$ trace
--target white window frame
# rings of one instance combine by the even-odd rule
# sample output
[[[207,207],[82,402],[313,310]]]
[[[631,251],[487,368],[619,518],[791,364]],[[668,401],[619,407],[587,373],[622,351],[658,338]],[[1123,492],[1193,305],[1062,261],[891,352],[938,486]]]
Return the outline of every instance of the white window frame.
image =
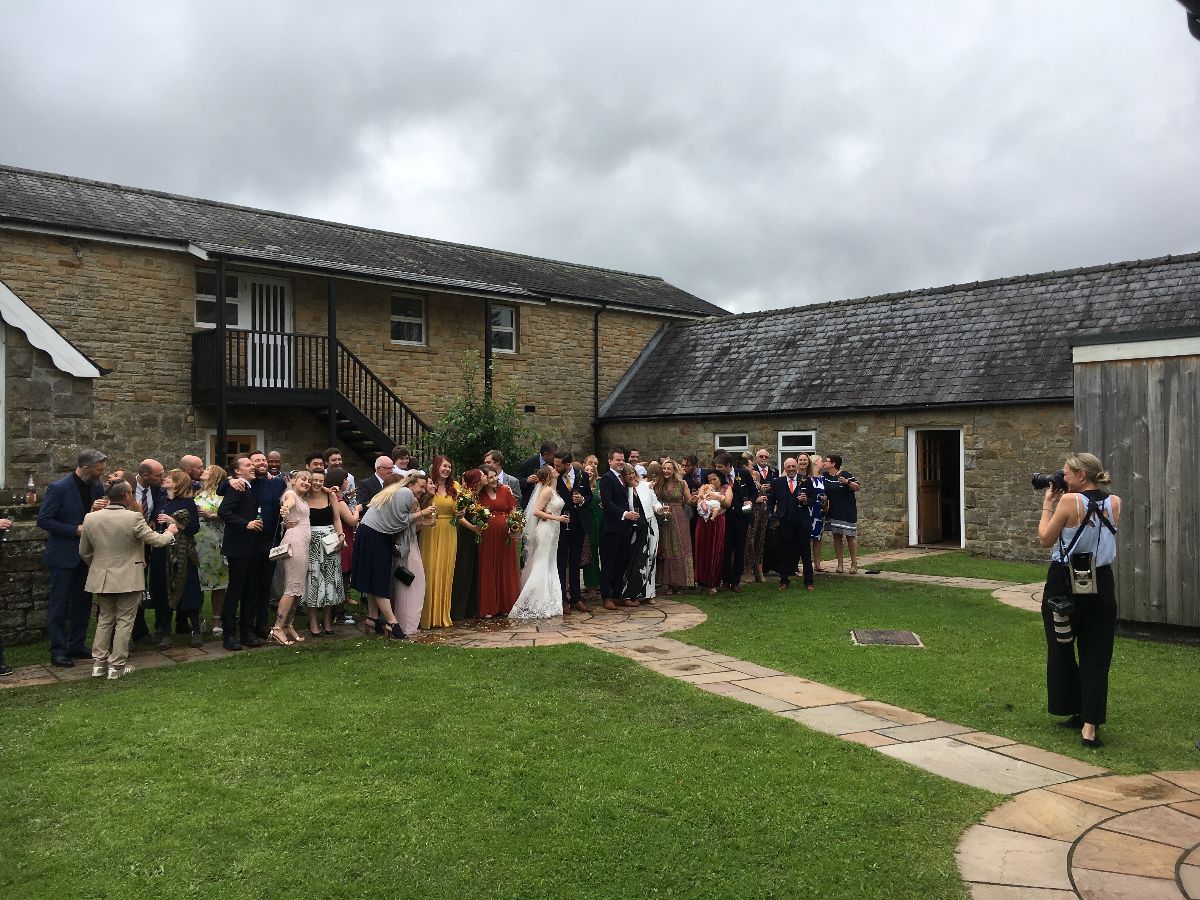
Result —
[[[781,431],[777,433],[777,467],[782,471],[784,458],[800,453],[811,453],[815,450],[817,433],[815,429],[796,431]],[[797,444],[784,447],[785,441],[790,438],[794,439],[805,435],[811,438],[805,447]]]
[[[962,426],[912,426],[907,429],[907,504],[909,546],[918,546],[917,449],[917,433],[923,431],[956,431],[959,437],[958,442],[960,548],[966,549],[965,486],[965,446]]]
[[[390,343],[402,346],[427,346],[428,338],[427,307],[427,297],[423,294],[401,291],[393,291],[389,297],[389,335]],[[421,341],[399,340],[391,337],[391,327],[394,322],[415,323],[421,325]],[[397,298],[401,298],[419,301],[421,306],[421,317],[401,316],[392,313],[392,301]]]
[[[226,272],[227,277],[237,277],[239,293],[236,297],[227,295],[225,299],[227,304],[235,306],[238,311],[238,324],[227,327],[238,330],[249,330],[248,315],[248,302],[244,302],[241,296],[246,276],[239,272]],[[204,294],[193,291],[193,312],[194,328],[202,330],[208,330],[217,328],[215,323],[200,322],[197,318],[196,304],[203,299],[216,304],[216,295]],[[203,267],[197,267],[195,274],[210,273],[216,278],[216,270]]]
[[[749,442],[747,433],[735,432],[737,433],[714,433],[714,447],[716,451],[723,451],[733,453],[738,453],[749,450]],[[722,440],[735,439],[740,437],[740,442],[722,443]]]
[[[255,437],[262,453],[268,452],[266,449],[265,430],[259,429],[228,427],[227,434],[242,435],[251,435]],[[217,435],[216,429],[205,429],[204,450],[206,466],[213,464],[214,460],[210,458],[210,451]]]
[[[512,311],[512,327],[496,326],[489,322],[489,340],[492,344],[492,352],[499,353],[516,354],[518,350],[518,310],[516,306],[508,304],[498,304],[492,303],[491,308],[492,312],[502,309]],[[512,334],[512,349],[497,347],[494,340],[494,335],[498,332]]]

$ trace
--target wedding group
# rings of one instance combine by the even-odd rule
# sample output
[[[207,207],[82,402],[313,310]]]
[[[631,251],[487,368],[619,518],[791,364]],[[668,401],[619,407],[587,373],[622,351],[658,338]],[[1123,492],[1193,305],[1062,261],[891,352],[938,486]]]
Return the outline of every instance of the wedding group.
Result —
[[[212,633],[231,651],[270,642],[288,646],[334,633],[334,623],[356,624],[350,610],[365,598],[364,630],[402,639],[473,619],[541,619],[591,610],[584,597],[609,609],[657,604],[656,597],[700,589],[741,591],[743,576],[760,581],[773,570],[786,590],[799,567],[810,590],[823,531],[833,532],[841,572],[843,536],[856,569],[856,477],[842,469],[841,457],[802,454],[784,461],[782,473],[770,466],[767,450],[738,457],[719,451],[705,470],[694,455],[642,462],[638,450],[611,449],[604,471],[594,454],[579,461],[549,440],[510,474],[498,449],[456,477],[451,460],[439,454],[423,469],[402,445],[375,460],[373,473],[355,482],[338,447],[307,456],[302,469],[286,470],[279,452],[256,452],[234,458],[229,471],[186,454],[171,471],[154,458],[106,475],[107,457],[98,450],[82,451],[75,470],[50,485],[37,520],[48,535],[44,560],[50,572],[49,632],[51,664],[66,667],[91,657],[94,674],[119,677],[126,672],[130,642],[144,641],[166,651],[182,633],[197,647],[205,641],[204,594],[211,595]],[[91,651],[84,645],[93,610],[99,622]],[[300,612],[308,627],[295,627]]]

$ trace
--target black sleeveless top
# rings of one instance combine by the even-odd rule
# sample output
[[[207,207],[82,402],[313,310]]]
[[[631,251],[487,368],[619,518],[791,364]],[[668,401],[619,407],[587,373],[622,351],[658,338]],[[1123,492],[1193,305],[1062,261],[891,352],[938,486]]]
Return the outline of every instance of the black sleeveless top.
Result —
[[[334,522],[333,517],[333,505],[331,504],[324,508],[310,508],[309,517],[311,526],[333,526]]]

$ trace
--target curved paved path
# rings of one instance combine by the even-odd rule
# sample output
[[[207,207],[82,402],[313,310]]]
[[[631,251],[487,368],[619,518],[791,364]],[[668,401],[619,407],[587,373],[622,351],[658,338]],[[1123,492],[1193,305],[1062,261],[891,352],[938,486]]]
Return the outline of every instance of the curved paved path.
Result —
[[[703,623],[707,614],[688,604],[663,597],[656,606],[578,614],[537,622],[485,622],[420,634],[417,642],[449,644],[467,649],[495,649],[581,643],[637,661],[656,672],[870,748],[933,773],[971,786],[1015,796],[965,832],[957,851],[959,870],[976,900],[1061,900],[1077,896],[1099,900],[1156,900],[1160,898],[1200,900],[1200,772],[1167,772],[1141,776],[1114,776],[1098,766],[922,714],[662,636]],[[992,590],[999,601],[1037,611],[1041,586],[886,572],[872,577]],[[179,648],[133,654],[130,663],[141,669],[232,656],[210,640],[204,649]],[[0,683],[0,687],[17,687],[86,679],[91,666],[84,664],[68,670],[28,665]],[[339,627],[339,638],[360,635],[355,629]]]

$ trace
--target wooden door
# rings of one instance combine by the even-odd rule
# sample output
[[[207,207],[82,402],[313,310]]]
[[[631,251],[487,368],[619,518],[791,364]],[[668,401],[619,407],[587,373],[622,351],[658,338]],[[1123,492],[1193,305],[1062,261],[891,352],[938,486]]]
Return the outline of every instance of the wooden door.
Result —
[[[243,290],[249,292],[251,331],[247,359],[249,385],[255,387],[290,388],[293,384],[290,292],[286,281],[254,277],[246,279]]]
[[[942,466],[940,433],[932,431],[917,432],[917,538],[919,544],[936,544],[943,540],[942,512]]]

